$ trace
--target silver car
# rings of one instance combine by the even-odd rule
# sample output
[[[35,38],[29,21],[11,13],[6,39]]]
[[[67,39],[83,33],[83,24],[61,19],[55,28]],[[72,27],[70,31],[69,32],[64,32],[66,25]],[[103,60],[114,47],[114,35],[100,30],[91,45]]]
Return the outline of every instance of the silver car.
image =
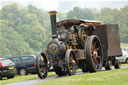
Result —
[[[122,48],[122,56],[120,57],[116,57],[116,59],[120,60],[120,62],[124,63],[128,63],[128,48]]]

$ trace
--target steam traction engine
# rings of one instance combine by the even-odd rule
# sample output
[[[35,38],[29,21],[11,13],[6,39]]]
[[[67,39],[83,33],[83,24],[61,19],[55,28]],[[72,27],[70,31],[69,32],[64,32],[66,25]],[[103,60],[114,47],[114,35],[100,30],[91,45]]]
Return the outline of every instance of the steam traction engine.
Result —
[[[48,69],[52,65],[55,72],[58,76],[69,75],[73,75],[75,74],[77,69],[79,68],[82,69],[83,72],[96,72],[101,70],[102,66],[104,66],[106,70],[111,70],[113,64],[116,69],[120,68],[120,62],[114,58],[122,55],[120,47],[120,42],[119,38],[118,25],[113,25],[111,24],[107,25],[103,25],[96,21],[90,21],[73,19],[65,20],[61,21],[56,23],[56,12],[54,11],[50,11],[52,12],[49,12],[51,20],[52,36],[52,41],[49,43],[45,52],[40,52],[37,56],[37,68],[38,76],[42,79],[46,77],[47,77]]]

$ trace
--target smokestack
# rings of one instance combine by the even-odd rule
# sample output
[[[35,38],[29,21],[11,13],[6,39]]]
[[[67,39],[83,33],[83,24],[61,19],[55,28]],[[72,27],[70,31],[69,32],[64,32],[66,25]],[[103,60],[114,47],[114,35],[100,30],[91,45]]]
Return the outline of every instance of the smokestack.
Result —
[[[52,36],[52,38],[57,38],[56,25],[56,13],[58,12],[54,11],[50,11],[49,14],[50,14],[51,24]]]

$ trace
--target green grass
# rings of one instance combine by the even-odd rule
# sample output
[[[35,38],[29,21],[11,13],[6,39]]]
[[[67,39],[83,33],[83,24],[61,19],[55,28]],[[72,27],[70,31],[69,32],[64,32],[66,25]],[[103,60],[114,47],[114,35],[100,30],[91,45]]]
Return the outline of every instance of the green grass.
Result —
[[[121,47],[128,47],[128,43],[121,43]]]
[[[121,64],[121,66],[128,66],[128,64],[124,63],[125,64]]]
[[[126,69],[113,70],[109,71],[105,71],[101,72],[93,73],[78,75],[71,76],[59,78],[52,80],[47,81],[39,84],[37,85],[128,85],[128,68],[124,68]]]
[[[3,80],[0,80],[0,85],[11,83],[25,81],[30,80],[39,79],[39,76],[38,78],[37,74],[33,75],[30,75],[18,76],[13,77],[15,78],[9,79],[4,78]],[[49,72],[48,76],[51,77],[49,76],[54,76],[57,75],[53,72]]]

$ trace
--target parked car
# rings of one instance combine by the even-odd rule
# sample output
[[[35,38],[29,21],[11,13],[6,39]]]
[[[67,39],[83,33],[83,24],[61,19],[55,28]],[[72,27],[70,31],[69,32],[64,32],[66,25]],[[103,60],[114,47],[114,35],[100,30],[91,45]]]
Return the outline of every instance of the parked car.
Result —
[[[120,57],[116,57],[116,59],[120,60],[121,63],[128,63],[128,49],[126,48],[122,48],[122,56]]]
[[[126,48],[122,48],[122,50],[126,51],[128,54],[128,47]]]
[[[17,72],[19,75],[27,75],[29,73],[35,74],[36,72],[36,56],[34,55],[24,55],[22,56],[17,56],[9,57],[9,59],[10,59],[14,62],[16,66]]]
[[[8,79],[13,78],[16,73],[16,70],[15,65],[10,59],[6,58],[0,58],[0,81],[3,77],[7,77]]]

